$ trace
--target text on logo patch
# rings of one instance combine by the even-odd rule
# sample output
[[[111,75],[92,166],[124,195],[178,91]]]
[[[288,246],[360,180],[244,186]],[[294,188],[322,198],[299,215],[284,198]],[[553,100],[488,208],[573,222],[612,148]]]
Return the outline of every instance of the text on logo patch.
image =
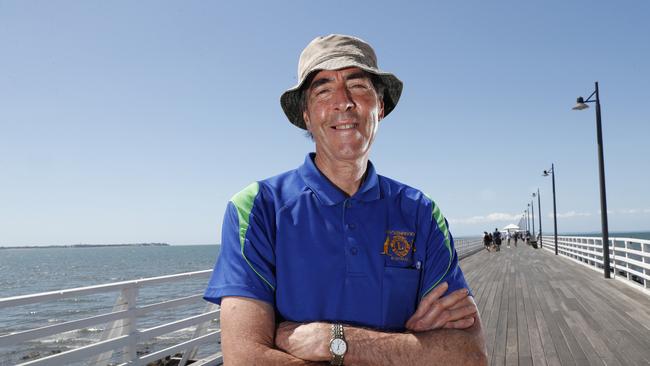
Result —
[[[402,261],[408,261],[407,255],[411,252],[415,252],[414,242],[415,234],[414,232],[409,232],[390,230],[386,232],[386,238],[384,242],[382,254],[390,256],[391,260]]]

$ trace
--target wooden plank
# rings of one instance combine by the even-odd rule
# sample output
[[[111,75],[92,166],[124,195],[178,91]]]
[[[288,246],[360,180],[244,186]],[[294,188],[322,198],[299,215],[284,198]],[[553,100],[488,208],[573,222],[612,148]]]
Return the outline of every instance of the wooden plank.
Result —
[[[508,290],[510,282],[508,277],[505,275],[507,267],[507,262],[498,273],[502,275],[503,287],[501,293],[501,300],[498,309],[498,317],[496,323],[496,331],[491,365],[505,365],[506,341],[508,316]]]
[[[486,308],[488,315],[486,326],[486,331],[485,331],[488,355],[488,359],[492,360],[496,341],[497,327],[500,312],[500,308],[503,296],[502,295],[504,285],[504,281],[498,280],[492,281],[494,289],[494,297],[490,307]]]
[[[528,282],[525,276],[521,273],[522,291],[522,297],[524,306],[525,316],[531,355],[532,364],[536,366],[546,366],[547,364],[544,355],[540,334],[537,325],[535,315],[535,307],[532,305],[530,292],[528,286]]]
[[[507,289],[508,295],[508,309],[506,349],[505,351],[506,361],[506,365],[518,365],[518,336],[517,317],[516,280],[514,274],[514,267],[510,265],[507,274],[510,284]]]
[[[516,283],[515,292],[516,296],[517,334],[517,347],[518,365],[532,365],[532,356],[530,346],[528,331],[528,325],[526,320],[525,308],[522,287],[522,277],[521,273],[515,274]]]

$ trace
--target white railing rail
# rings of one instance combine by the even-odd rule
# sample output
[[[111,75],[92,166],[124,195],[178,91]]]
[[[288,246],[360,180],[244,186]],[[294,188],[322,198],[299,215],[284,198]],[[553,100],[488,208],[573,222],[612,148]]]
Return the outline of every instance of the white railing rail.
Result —
[[[609,237],[610,270],[614,278],[650,294],[650,240],[620,237]],[[603,269],[603,246],[601,237],[569,236],[558,236],[558,254],[565,256],[572,260],[602,273]],[[553,236],[542,236],[543,248],[554,253],[555,244]]]
[[[220,335],[220,329],[209,329],[209,325],[217,320],[219,316],[218,306],[205,302],[200,294],[174,298],[165,301],[144,305],[138,305],[138,295],[141,289],[147,286],[165,284],[191,279],[204,279],[206,284],[212,270],[193,272],[56,291],[0,299],[0,310],[32,304],[41,304],[62,299],[118,292],[117,299],[111,311],[83,318],[23,330],[7,331],[6,326],[0,326],[0,350],[20,349],[24,352],[29,352],[29,342],[46,337],[57,336],[67,332],[81,330],[90,326],[105,325],[101,338],[90,344],[43,357],[37,358],[27,357],[21,365],[68,365],[73,363],[104,366],[118,362],[124,365],[144,365],[180,353],[184,354],[178,365],[183,366],[191,359],[195,359],[200,346],[205,345],[216,351]],[[203,313],[168,322],[144,329],[138,326],[142,318],[154,312],[173,309],[190,305],[204,307]],[[155,338],[188,328],[195,328],[191,338],[168,347],[143,354],[137,352],[137,345]],[[197,364],[206,365],[217,365],[221,363],[221,352],[213,352]]]

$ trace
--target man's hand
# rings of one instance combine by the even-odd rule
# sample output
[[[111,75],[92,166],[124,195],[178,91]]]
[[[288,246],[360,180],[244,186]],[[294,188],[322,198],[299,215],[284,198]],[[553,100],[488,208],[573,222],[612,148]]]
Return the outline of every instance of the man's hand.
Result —
[[[406,323],[406,329],[415,332],[422,332],[442,328],[465,329],[471,327],[474,323],[474,316],[478,311],[473,298],[468,296],[468,289],[460,289],[446,296],[440,297],[448,290],[448,284],[444,282],[435,288],[422,299],[416,311]]]
[[[291,322],[283,322],[278,327],[276,331],[275,342],[276,346],[281,350],[287,353],[304,360],[313,361],[328,361],[332,358],[329,349],[329,341],[331,337],[331,325],[327,323],[321,323],[317,322],[304,324]]]

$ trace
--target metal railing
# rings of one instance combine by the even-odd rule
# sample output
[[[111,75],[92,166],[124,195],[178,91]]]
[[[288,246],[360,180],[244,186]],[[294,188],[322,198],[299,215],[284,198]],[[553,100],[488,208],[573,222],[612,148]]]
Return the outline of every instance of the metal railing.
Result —
[[[47,305],[65,300],[76,300],[91,296],[95,298],[105,296],[108,308],[81,313],[81,318],[67,319],[51,324],[45,318],[39,322],[29,321],[22,325],[6,326],[4,316],[0,322],[0,365],[91,365],[95,366],[122,365],[146,365],[181,353],[178,366],[184,366],[191,360],[193,365],[219,365],[222,361],[222,352],[216,352],[220,338],[218,323],[219,311],[218,306],[205,302],[202,298],[202,290],[213,270],[205,270],[178,274],[26,295],[0,299],[0,312],[29,306],[48,309]],[[99,335],[86,344],[64,350],[58,350],[42,356],[36,351],[38,340],[53,338],[55,343],[63,340],[66,334],[71,337],[90,327],[102,328]],[[466,238],[454,240],[459,259],[469,256],[483,249],[482,238]],[[175,295],[163,296],[165,300],[146,304],[140,295],[155,286],[167,286],[167,292]],[[192,307],[199,309],[193,314],[165,322],[169,316],[160,316],[161,312],[183,313],[178,309]],[[186,288],[179,284],[187,280],[196,282],[195,288],[188,291],[182,296],[176,289]],[[173,343],[161,347],[155,339],[164,335],[173,338]],[[208,352],[197,360],[201,346],[208,346]],[[17,316],[38,312],[25,310],[13,312]],[[186,329],[185,339],[176,336],[176,332]],[[3,355],[14,355],[13,360]]]
[[[454,239],[454,243],[459,259],[467,257],[484,249],[483,242],[481,236],[476,238],[470,238]]]
[[[609,237],[610,270],[614,278],[650,294],[650,240],[620,237]],[[600,272],[603,272],[603,251],[602,238],[598,237],[568,236],[558,236],[558,254],[565,256],[574,261]],[[554,253],[554,236],[542,236],[543,248]]]
[[[140,292],[156,286],[156,291],[180,293],[183,286],[178,283],[197,280],[199,288],[204,287],[212,270],[200,271],[49,292],[0,299],[0,311],[33,305],[41,307],[63,299],[79,299],[89,295],[96,297],[118,293],[111,311],[98,314],[84,313],[85,317],[47,325],[30,323],[22,330],[20,326],[8,327],[3,324],[0,328],[0,354],[15,355],[14,359],[0,359],[0,364],[47,365],[144,365],[180,354],[179,366],[185,366],[190,360],[197,361],[196,365],[217,365],[222,362],[221,353],[217,352],[221,329],[214,325],[218,321],[219,311],[218,306],[205,302],[195,288],[189,296],[171,296],[163,301],[146,304],[138,301]],[[99,337],[85,345],[39,357],[35,348],[36,340],[54,337],[54,342],[63,342],[66,334],[73,336],[90,327],[100,327],[104,324],[103,330]],[[195,314],[165,322],[173,314],[182,313],[181,308],[195,307]],[[165,335],[173,339],[173,344],[163,347],[155,346],[157,338]],[[195,359],[201,347],[205,345],[209,347],[207,355],[199,361]],[[178,331],[185,331],[185,336],[180,336]],[[166,311],[167,315],[159,316]]]

